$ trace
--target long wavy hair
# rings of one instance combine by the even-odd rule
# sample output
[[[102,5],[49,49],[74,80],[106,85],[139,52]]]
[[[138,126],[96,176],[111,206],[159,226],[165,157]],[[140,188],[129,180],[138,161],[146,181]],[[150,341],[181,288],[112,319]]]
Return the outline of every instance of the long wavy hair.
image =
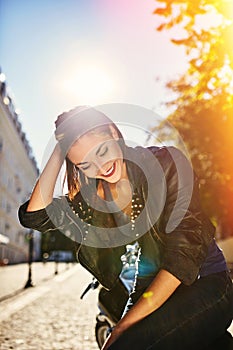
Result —
[[[90,134],[107,135],[113,136],[112,135],[110,127],[111,125],[116,131],[119,138],[118,143],[122,151],[124,157],[125,142],[121,132],[114,122],[104,114],[91,107],[85,106],[79,106],[69,111],[62,113],[55,122],[56,127],[55,134],[57,140],[58,140],[62,150],[65,154],[66,170],[63,187],[67,179],[68,194],[68,198],[72,201],[80,190],[82,186],[91,184],[92,180],[84,175],[84,173],[74,164],[67,158],[67,151],[78,138],[86,133]]]

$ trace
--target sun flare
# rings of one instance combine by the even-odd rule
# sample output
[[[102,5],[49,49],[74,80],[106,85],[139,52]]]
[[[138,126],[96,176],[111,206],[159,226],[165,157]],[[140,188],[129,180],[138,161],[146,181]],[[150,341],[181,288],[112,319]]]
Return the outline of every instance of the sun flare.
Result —
[[[108,98],[111,94],[114,86],[113,81],[110,76],[107,72],[100,68],[93,66],[85,66],[74,72],[68,78],[63,81],[63,87],[67,93],[72,95],[82,103],[93,104],[97,104],[102,103],[104,99]]]

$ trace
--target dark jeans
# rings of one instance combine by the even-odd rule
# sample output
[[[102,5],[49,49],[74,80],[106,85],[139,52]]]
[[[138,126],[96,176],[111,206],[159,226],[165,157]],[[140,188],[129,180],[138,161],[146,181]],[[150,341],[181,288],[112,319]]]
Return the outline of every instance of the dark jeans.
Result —
[[[197,280],[190,286],[181,285],[169,299],[157,310],[125,331],[109,348],[109,350],[122,350],[126,349],[139,350],[169,350],[173,349],[180,350],[200,350],[206,348],[222,335],[229,326],[233,316],[233,292],[232,283],[227,271],[203,277]]]

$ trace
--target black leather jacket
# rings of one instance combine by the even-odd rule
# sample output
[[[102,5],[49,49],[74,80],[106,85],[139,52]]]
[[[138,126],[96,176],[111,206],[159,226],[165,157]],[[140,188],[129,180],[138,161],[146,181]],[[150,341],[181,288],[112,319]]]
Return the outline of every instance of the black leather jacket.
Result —
[[[66,197],[55,198],[51,204],[44,209],[33,212],[26,212],[28,201],[19,208],[19,218],[22,225],[45,233],[49,231],[58,229],[67,236],[77,242],[77,256],[80,263],[95,276],[106,289],[111,289],[118,279],[122,266],[120,256],[125,252],[125,244],[138,240],[143,247],[143,252],[145,256],[149,255],[160,268],[169,271],[186,285],[191,285],[197,277],[201,267],[207,257],[208,247],[213,240],[215,229],[211,222],[202,212],[199,200],[199,186],[197,178],[191,167],[189,162],[182,152],[173,147],[151,147],[147,148],[139,147],[134,148],[126,147],[124,154],[126,160],[128,175],[134,189],[142,201],[144,210],[139,221],[145,223],[134,232],[146,231],[137,239],[136,235],[130,237],[119,231],[112,214],[104,213],[99,210],[92,210],[91,221],[88,234],[90,241],[85,241],[85,227],[81,224],[89,221],[85,217],[82,222],[77,221],[77,215],[82,218],[83,212],[91,207],[91,198],[84,200],[80,192],[71,203]],[[117,244],[109,237],[107,228],[116,228]],[[105,227],[105,231],[98,234],[98,227]],[[123,236],[119,244],[119,235]]]

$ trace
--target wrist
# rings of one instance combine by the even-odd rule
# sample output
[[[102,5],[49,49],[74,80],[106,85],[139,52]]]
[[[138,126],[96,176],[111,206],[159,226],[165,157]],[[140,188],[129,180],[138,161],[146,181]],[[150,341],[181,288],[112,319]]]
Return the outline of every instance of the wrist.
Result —
[[[127,324],[121,323],[121,320],[113,329],[111,333],[111,334],[118,335],[122,334],[127,328],[128,328],[130,327],[125,325]]]
[[[54,148],[52,156],[54,160],[60,164],[61,166],[64,161],[65,157],[63,154],[60,146],[58,142]]]

